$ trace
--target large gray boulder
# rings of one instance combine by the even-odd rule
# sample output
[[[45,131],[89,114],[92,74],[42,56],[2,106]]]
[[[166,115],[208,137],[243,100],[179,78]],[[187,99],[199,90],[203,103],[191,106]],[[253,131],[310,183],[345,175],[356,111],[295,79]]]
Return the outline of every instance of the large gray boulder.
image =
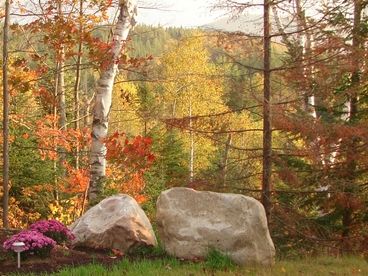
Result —
[[[227,194],[201,191],[185,188],[173,188],[161,193],[157,203],[157,220],[158,232],[164,248],[170,254],[177,257],[187,259],[202,258],[206,256],[209,249],[215,249],[227,255],[236,263],[241,265],[255,263],[266,265],[274,264],[275,248],[269,233],[264,207],[261,203],[253,198],[237,194]]]
[[[125,252],[130,248],[134,246],[155,246],[157,243],[156,238],[149,220],[144,212],[135,200],[131,197],[127,195],[117,195],[105,199],[95,206],[90,209],[80,218],[69,227],[75,236],[74,245],[77,246],[100,249],[117,249]]]

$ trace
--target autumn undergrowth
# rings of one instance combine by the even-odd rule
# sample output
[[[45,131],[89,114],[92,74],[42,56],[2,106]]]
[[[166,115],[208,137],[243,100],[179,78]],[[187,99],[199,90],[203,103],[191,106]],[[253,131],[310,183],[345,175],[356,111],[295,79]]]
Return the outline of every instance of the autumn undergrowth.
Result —
[[[166,257],[154,260],[147,259],[135,260],[124,259],[120,263],[109,269],[97,264],[88,265],[75,268],[69,267],[52,275],[63,276],[117,276],[124,275],[141,276],[182,275],[255,275],[311,275],[315,276],[332,275],[368,275],[368,262],[363,257],[357,256],[343,257],[341,258],[323,257],[307,258],[296,260],[283,260],[277,261],[273,267],[251,266],[241,267],[237,266],[225,267],[214,268],[213,264],[209,264],[208,261],[195,263],[183,262],[174,258]]]

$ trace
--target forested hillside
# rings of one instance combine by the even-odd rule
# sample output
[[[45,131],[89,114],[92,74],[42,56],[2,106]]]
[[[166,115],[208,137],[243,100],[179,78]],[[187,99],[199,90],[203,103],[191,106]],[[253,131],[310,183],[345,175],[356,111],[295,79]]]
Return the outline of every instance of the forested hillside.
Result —
[[[367,103],[367,33],[366,1],[338,1],[334,4],[324,5],[312,17],[304,5],[297,5],[298,9],[284,8],[301,2],[295,0],[272,4],[273,17],[271,33],[267,36],[221,31],[205,28],[195,29],[136,25],[119,46],[123,49],[112,60],[111,56],[120,38],[113,33],[114,25],[109,12],[111,1],[88,1],[89,8],[83,7],[83,1],[58,1],[59,5],[45,0],[42,6],[14,6],[8,40],[1,43],[4,50],[1,73],[8,72],[7,91],[2,87],[2,95],[9,95],[9,136],[0,135],[0,141],[9,143],[9,150],[2,152],[2,156],[9,154],[9,167],[2,161],[1,166],[9,169],[9,182],[5,181],[0,193],[4,203],[0,213],[8,206],[7,221],[10,228],[22,228],[42,218],[53,218],[69,225],[96,202],[89,202],[92,182],[91,171],[98,171],[96,163],[101,162],[104,173],[92,188],[98,200],[117,193],[129,194],[139,202],[154,221],[156,200],[162,191],[172,187],[188,187],[200,190],[243,194],[270,203],[266,210],[270,231],[280,255],[311,254],[318,252],[365,252],[368,244]],[[265,192],[265,117],[268,113],[271,125],[268,156],[272,166],[268,167],[270,185]],[[232,1],[222,1],[228,3],[222,7],[238,16],[247,8]],[[110,85],[104,78],[114,74],[111,99],[105,98],[101,91]],[[91,150],[99,148],[103,153],[96,162],[90,162]],[[292,23],[277,18],[286,10],[295,13],[288,17]],[[269,40],[269,70],[265,61],[265,44]],[[17,24],[17,19],[31,13],[28,23]],[[270,100],[264,96],[268,72]],[[100,132],[107,132],[106,137],[96,135]],[[5,118],[1,128],[6,129]],[[6,103],[1,95],[1,104]]]

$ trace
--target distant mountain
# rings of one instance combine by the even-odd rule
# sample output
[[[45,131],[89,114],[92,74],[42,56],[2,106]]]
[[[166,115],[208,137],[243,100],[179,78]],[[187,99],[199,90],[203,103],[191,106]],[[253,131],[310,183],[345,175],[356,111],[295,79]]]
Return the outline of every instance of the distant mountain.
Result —
[[[233,18],[227,17],[221,18],[211,23],[202,26],[201,28],[208,30],[213,30],[229,32],[241,32],[247,35],[254,36],[262,36],[263,32],[263,16],[258,14],[245,14]],[[288,26],[284,29],[288,32],[295,30],[295,24],[290,24],[290,20],[286,18],[280,18],[284,26]],[[271,16],[271,21],[272,29],[277,33],[276,21]]]

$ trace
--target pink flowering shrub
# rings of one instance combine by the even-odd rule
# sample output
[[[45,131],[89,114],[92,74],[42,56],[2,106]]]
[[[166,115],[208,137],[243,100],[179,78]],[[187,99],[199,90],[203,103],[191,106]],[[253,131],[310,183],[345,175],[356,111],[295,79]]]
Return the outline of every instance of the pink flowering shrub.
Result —
[[[58,221],[56,220],[50,219],[52,220],[42,220],[35,223],[30,226],[29,229],[37,231],[50,238],[57,242],[59,244],[72,240],[75,238],[74,236],[68,228]]]
[[[45,257],[49,256],[52,249],[57,243],[52,239],[43,235],[43,234],[36,231],[30,230],[26,230],[12,236],[3,243],[3,248],[7,251],[13,251],[12,247],[13,243],[18,242],[23,242],[25,245],[24,250],[25,250],[23,254],[28,255],[36,255],[41,257]]]

